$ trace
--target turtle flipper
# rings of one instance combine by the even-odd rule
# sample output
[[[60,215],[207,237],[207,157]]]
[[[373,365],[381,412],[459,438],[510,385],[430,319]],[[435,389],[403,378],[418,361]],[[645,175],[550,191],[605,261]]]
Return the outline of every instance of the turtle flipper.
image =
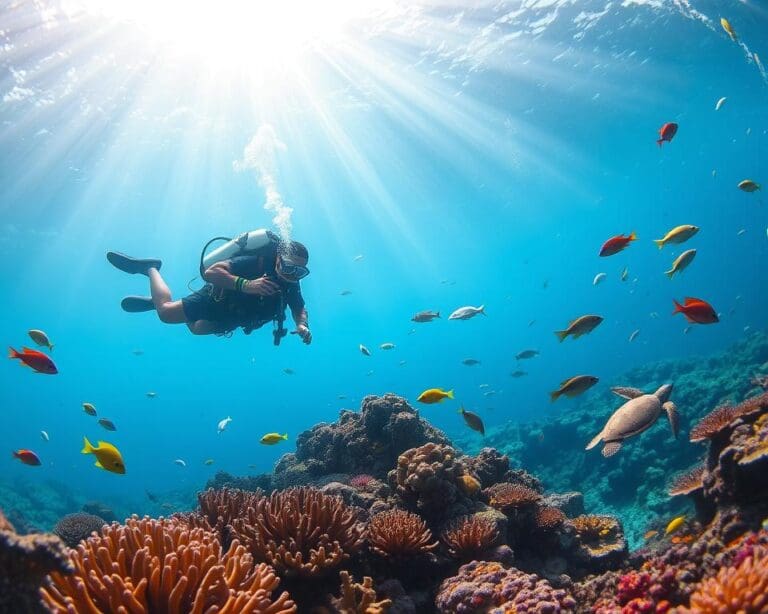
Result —
[[[603,431],[602,431],[596,435],[589,443],[586,447],[585,450],[589,450],[595,447],[602,439],[603,435]]]
[[[612,442],[606,443],[602,451],[602,455],[607,458],[612,456],[617,453],[621,449],[622,443],[618,441],[614,441]]]
[[[638,389],[630,387],[614,387],[610,389],[613,393],[623,398],[630,400],[636,398],[645,394],[644,392]]]
[[[668,420],[670,424],[674,438],[677,438],[679,430],[679,415],[676,406],[672,401],[668,401],[663,404],[663,408],[667,415]]]

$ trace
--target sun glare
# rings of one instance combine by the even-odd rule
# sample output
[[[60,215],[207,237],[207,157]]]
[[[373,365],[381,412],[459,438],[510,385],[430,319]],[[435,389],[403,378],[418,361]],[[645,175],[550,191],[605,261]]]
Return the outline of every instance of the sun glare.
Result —
[[[284,64],[294,60],[309,48],[331,46],[343,38],[346,29],[359,19],[370,16],[386,7],[388,0],[325,0],[321,2],[302,0],[220,0],[213,2],[174,0],[74,0],[74,6],[114,23],[132,24],[150,39],[179,54],[193,56],[221,67],[263,66],[268,63]]]

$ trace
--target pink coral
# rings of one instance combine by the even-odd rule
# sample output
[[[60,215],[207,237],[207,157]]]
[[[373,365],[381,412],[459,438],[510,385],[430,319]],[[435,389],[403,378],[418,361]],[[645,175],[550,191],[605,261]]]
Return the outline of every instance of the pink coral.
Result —
[[[374,476],[367,474],[359,474],[354,476],[349,479],[348,484],[354,488],[359,489],[365,489],[369,486],[371,482],[375,480]]]

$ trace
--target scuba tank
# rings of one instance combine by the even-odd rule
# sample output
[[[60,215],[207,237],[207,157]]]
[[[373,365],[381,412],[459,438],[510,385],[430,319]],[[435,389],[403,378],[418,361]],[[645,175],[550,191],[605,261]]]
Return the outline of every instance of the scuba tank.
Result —
[[[260,229],[241,234],[233,239],[225,237],[217,237],[208,242],[203,250],[203,255],[201,255],[201,270],[204,270],[218,262],[232,258],[247,252],[254,251],[266,246],[273,240],[274,235],[265,229]],[[218,240],[224,240],[228,241],[206,255],[205,250],[212,242]]]

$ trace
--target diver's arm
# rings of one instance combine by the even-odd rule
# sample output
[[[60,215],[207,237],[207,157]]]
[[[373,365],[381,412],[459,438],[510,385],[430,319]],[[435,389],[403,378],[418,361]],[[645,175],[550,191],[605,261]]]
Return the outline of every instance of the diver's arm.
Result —
[[[296,325],[296,329],[295,333],[300,336],[305,344],[310,344],[312,339],[312,334],[308,327],[308,316],[306,308],[302,307],[296,310],[291,310],[292,317]]]
[[[248,294],[265,296],[274,294],[279,291],[279,286],[266,276],[254,280],[250,280],[231,274],[229,261],[223,261],[214,264],[206,270],[203,276],[205,280],[217,288],[227,290],[233,290]]]

